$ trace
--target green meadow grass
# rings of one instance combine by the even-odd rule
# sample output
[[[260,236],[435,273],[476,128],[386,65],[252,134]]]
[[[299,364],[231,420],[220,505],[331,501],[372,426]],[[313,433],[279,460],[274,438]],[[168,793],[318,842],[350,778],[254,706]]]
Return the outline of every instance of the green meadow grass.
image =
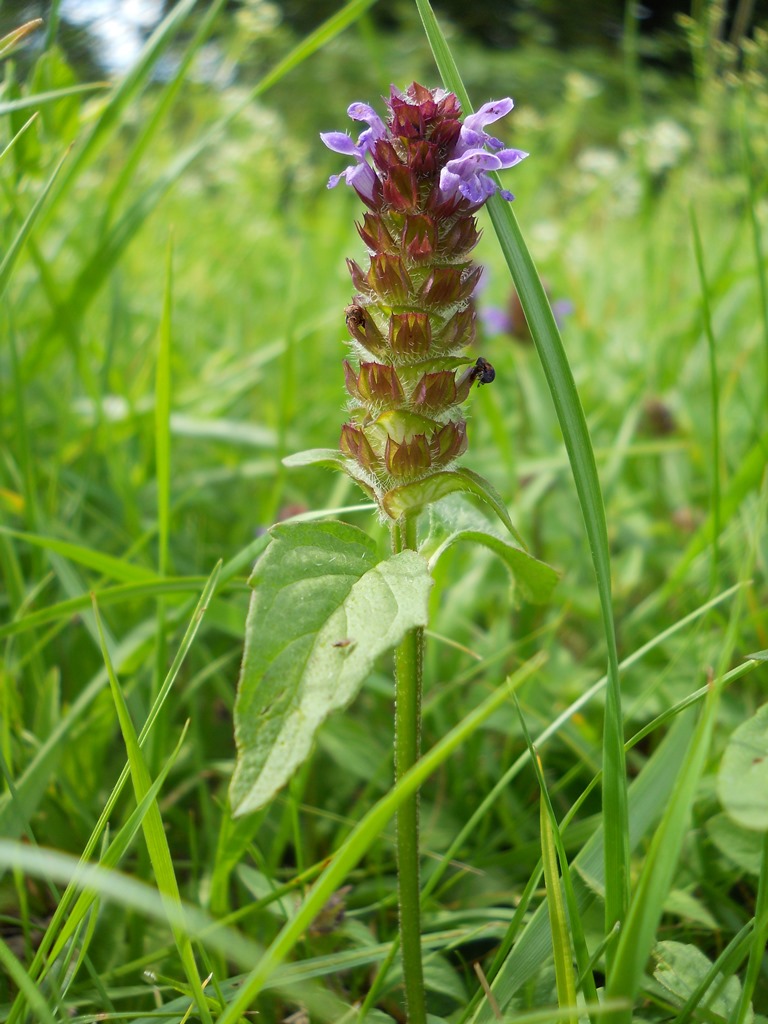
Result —
[[[0,176],[3,243],[0,267],[0,769],[0,1020],[234,1021],[252,1004],[263,1021],[402,1021],[392,815],[412,787],[421,784],[423,950],[429,1012],[442,1021],[745,1021],[767,1019],[768,823],[744,827],[718,771],[733,734],[765,703],[768,413],[768,312],[765,35],[730,49],[717,42],[714,4],[680,27],[696,56],[691,77],[665,78],[638,63],[630,19],[622,59],[547,51],[487,55],[452,35],[447,49],[424,3],[397,40],[376,35],[365,0],[355,0],[305,41],[278,27],[254,39],[215,2],[190,25],[191,0],[182,0],[149,40],[138,65],[123,81],[83,90],[49,34],[34,60],[22,47],[4,58]],[[392,787],[392,664],[381,663],[352,707],[323,726],[312,758],[265,810],[233,821],[226,800],[233,763],[232,712],[248,598],[246,579],[274,521],[297,514],[335,515],[368,530],[386,548],[386,532],[348,480],[316,468],[286,470],[280,459],[296,450],[336,446],[343,415],[344,310],[352,291],[343,259],[360,255],[354,195],[324,189],[335,163],[316,133],[346,127],[350,101],[374,102],[392,83],[452,81],[451,54],[475,107],[493,96],[515,96],[509,141],[532,154],[515,172],[515,223],[492,208],[476,255],[490,270],[480,307],[508,305],[513,271],[537,344],[486,331],[477,342],[498,376],[473,396],[466,465],[489,478],[535,553],[563,574],[548,607],[526,605],[489,551],[458,546],[438,562],[426,652],[423,761]],[[213,31],[236,76],[225,88],[194,80],[195,61]],[[553,298],[571,302],[560,342],[545,310],[530,256]],[[347,916],[334,924],[327,900],[343,888]],[[768,800],[757,786],[758,819]]]

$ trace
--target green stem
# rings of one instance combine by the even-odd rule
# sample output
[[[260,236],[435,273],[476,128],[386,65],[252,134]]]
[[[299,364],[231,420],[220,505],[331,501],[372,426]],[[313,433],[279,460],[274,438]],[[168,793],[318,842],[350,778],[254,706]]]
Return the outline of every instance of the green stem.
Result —
[[[400,938],[408,1024],[426,1024],[426,1014],[421,953],[419,831],[419,791],[402,801],[397,813],[397,859]],[[415,763],[420,756],[423,644],[423,628],[410,630],[396,651],[395,757],[395,777],[396,783]],[[407,515],[392,529],[393,547],[396,553],[405,549],[416,550],[416,517]]]

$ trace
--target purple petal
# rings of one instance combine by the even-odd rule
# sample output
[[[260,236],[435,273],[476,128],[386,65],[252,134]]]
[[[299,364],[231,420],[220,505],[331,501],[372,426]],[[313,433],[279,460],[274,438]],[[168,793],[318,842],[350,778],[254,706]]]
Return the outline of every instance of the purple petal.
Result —
[[[441,170],[439,184],[441,193],[447,198],[455,194],[461,184],[462,180],[460,176],[453,173],[446,167]]]
[[[377,180],[376,175],[372,168],[366,162],[361,162],[353,167],[347,168],[345,173],[347,184],[355,188],[358,192],[369,200],[373,200],[375,193],[375,188]]]
[[[346,133],[333,131],[335,132],[320,133],[321,140],[332,151],[346,155],[360,157],[360,152],[358,147],[352,139]]]
[[[498,156],[481,149],[474,149],[466,152],[456,159],[449,160],[445,166],[448,171],[458,175],[465,180],[484,171],[500,169],[503,165]]]
[[[369,148],[371,143],[375,140],[386,136],[386,127],[381,118],[370,105],[360,102],[354,102],[347,109],[348,116],[354,120],[363,121],[369,124],[369,129],[361,134],[359,144]]]
[[[494,122],[507,114],[513,109],[514,105],[513,100],[509,97],[496,101],[492,101],[484,105],[475,113],[465,118],[464,127],[469,131],[482,131],[486,124]]]
[[[524,160],[529,154],[525,151],[514,149],[502,150],[495,155],[500,163],[499,165],[501,169],[512,167]]]
[[[459,188],[460,193],[473,204],[483,204],[497,189],[496,183],[485,174],[479,174],[463,181]]]

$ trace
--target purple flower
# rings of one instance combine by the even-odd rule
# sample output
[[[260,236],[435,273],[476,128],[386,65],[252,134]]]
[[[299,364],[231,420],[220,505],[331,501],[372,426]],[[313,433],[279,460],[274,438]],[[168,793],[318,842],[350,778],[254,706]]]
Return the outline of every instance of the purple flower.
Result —
[[[435,199],[441,203],[464,199],[472,208],[482,206],[490,196],[499,191],[504,199],[513,200],[512,193],[499,187],[490,174],[513,166],[522,161],[528,154],[520,149],[503,149],[503,142],[485,132],[485,127],[505,116],[514,108],[510,97],[484,104],[477,112],[459,121],[460,109],[454,95],[442,90],[433,90],[430,101],[436,111],[450,103],[454,103],[454,131],[449,126],[442,143],[437,137],[434,145],[437,185]],[[385,197],[387,182],[393,181],[386,165],[400,151],[394,121],[395,98],[414,108],[413,97],[403,96],[393,88],[393,99],[390,103],[391,118],[388,125],[370,105],[360,102],[351,103],[347,112],[352,119],[366,123],[368,127],[360,134],[357,142],[343,132],[321,133],[321,139],[329,149],[355,159],[341,173],[330,177],[328,187],[333,188],[343,179],[354,188],[369,206],[378,208],[384,199],[391,202],[391,195]],[[417,128],[405,119],[406,130],[409,134]],[[422,106],[422,115],[429,119],[433,115]],[[368,154],[374,156],[374,167],[368,161]],[[390,150],[377,148],[379,142]],[[399,130],[403,130],[403,122],[398,121]],[[400,178],[395,188],[401,188]]]
[[[476,149],[488,145],[493,149],[503,149],[503,143],[483,131],[484,126],[505,116],[513,109],[514,105],[512,98],[507,98],[490,102],[484,105],[474,114],[468,116],[463,123],[453,156],[457,157],[469,149]]]
[[[386,126],[377,113],[368,105],[361,102],[354,102],[348,108],[347,114],[354,120],[363,121],[369,124],[369,128],[361,133],[356,144],[346,133],[339,132],[320,133],[321,140],[330,150],[355,158],[355,162],[339,174],[329,177],[328,188],[334,188],[342,178],[364,198],[370,201],[374,198],[377,180],[375,173],[366,160],[366,154],[372,151],[373,145],[377,140],[386,137]]]
[[[455,195],[457,191],[471,203],[481,205],[498,190],[504,199],[511,201],[515,198],[509,191],[499,188],[488,172],[509,168],[522,161],[528,154],[524,151],[512,149],[502,150],[495,154],[476,148],[466,150],[459,158],[449,160],[440,175],[440,188],[442,196],[447,199]]]
[[[383,118],[367,103],[352,103],[347,114],[364,125],[357,139],[339,131],[321,134],[324,145],[347,158],[348,166],[329,180],[329,188],[344,180],[355,189],[368,208],[356,228],[369,253],[367,266],[347,260],[355,292],[344,314],[353,345],[352,358],[344,363],[346,389],[350,398],[347,421],[342,428],[339,444],[351,476],[378,502],[383,514],[395,517],[387,498],[400,488],[410,488],[437,474],[449,474],[467,446],[467,424],[460,410],[474,386],[492,382],[495,373],[488,360],[466,352],[476,333],[476,312],[472,296],[481,272],[470,257],[479,237],[475,213],[499,188],[490,173],[518,164],[527,154],[506,148],[485,129],[512,109],[511,98],[489,103],[463,121],[457,96],[443,89],[429,89],[415,82],[402,91],[392,87]],[[418,492],[431,501],[429,488]]]
[[[333,151],[355,158],[355,163],[351,164],[339,174],[330,176],[327,188],[332,188],[339,184],[342,178],[360,194],[371,201],[374,195],[377,179],[373,170],[367,162],[365,156],[367,149],[367,140],[363,145],[357,144],[347,135],[341,132],[321,133],[321,139],[326,146]]]

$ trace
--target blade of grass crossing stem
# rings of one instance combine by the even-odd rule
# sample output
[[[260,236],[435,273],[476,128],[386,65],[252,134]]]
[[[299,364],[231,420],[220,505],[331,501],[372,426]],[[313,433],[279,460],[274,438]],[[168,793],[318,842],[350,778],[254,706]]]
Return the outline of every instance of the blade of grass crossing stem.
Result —
[[[34,113],[22,126],[11,139],[0,153],[0,162],[1,162],[21,136],[24,134],[37,118],[38,114]]]
[[[181,594],[198,591],[205,582],[205,577],[188,576],[186,577],[172,577],[149,583],[127,583],[101,589],[94,588],[100,607],[136,600],[160,594]],[[48,623],[66,621],[79,612],[91,607],[90,594],[82,594],[27,614],[0,627],[0,639],[25,633]]]
[[[213,1024],[211,1013],[205,996],[195,960],[191,942],[186,930],[180,927],[177,919],[182,910],[181,898],[166,835],[156,799],[151,805],[142,823],[145,840],[156,883],[163,903],[172,907],[169,920],[178,952],[198,1010],[205,1024]],[[93,607],[102,642],[102,652],[122,734],[126,746],[135,796],[138,804],[151,788],[151,778],[119,683],[113,668],[111,658],[103,632],[97,603],[94,598]]]
[[[52,752],[58,749],[76,722],[102,689],[101,679],[98,675],[86,688],[70,710],[69,715],[54,729],[17,785],[27,801],[26,810],[29,816],[41,798],[47,781]],[[214,594],[221,570],[219,561],[206,583],[162,688],[146,719],[138,738],[139,746],[144,744],[175,680],[202,621],[209,602]],[[71,882],[60,900],[36,953],[30,971],[31,977],[36,978],[77,892],[76,884]],[[109,821],[130,773],[130,766],[126,764],[112,790],[85,846],[81,856],[82,862],[90,860]],[[13,1024],[17,1019],[17,1007],[15,1002],[7,1024]],[[0,802],[0,827],[9,813]],[[130,656],[136,652],[132,645],[126,653]],[[0,828],[0,834],[9,834],[5,828]]]
[[[708,348],[710,377],[712,446],[712,485],[711,508],[712,536],[712,558],[710,583],[713,593],[716,588],[719,574],[719,540],[721,531],[720,430],[719,397],[719,380],[717,370],[716,345],[712,322],[710,300],[710,291],[704,263],[704,253],[695,210],[692,203],[689,208],[696,264],[700,283],[703,319]]]
[[[68,154],[68,150],[60,159],[46,184],[43,188],[9,247],[0,265],[0,299],[4,293],[9,281],[18,256],[38,217]]]
[[[548,792],[539,755],[533,744],[519,701],[515,695],[516,708],[541,793],[542,837],[542,862],[547,893],[553,892],[555,897],[555,921],[550,908],[550,918],[559,995],[567,997],[567,1002],[559,997],[559,1005],[575,1007],[576,1003],[570,945],[560,887],[557,877],[557,865],[547,861],[544,848],[545,840],[552,843],[552,854],[555,850],[559,861],[578,971],[583,980],[584,996],[587,1002],[597,1004],[598,998],[594,979],[589,967],[590,958],[561,831]],[[564,978],[562,992],[558,969]],[[564,828],[575,812],[568,814]],[[561,933],[561,918],[566,930]],[[546,830],[544,819],[546,811]],[[557,890],[552,888],[553,881]],[[553,866],[555,874],[551,875]]]
[[[562,431],[583,515],[595,572],[608,655],[606,705],[603,744],[603,819],[605,830],[606,887],[605,902],[606,934],[624,917],[629,895],[629,839],[626,779],[618,656],[613,618],[609,552],[604,508],[594,455],[584,415],[571,371],[548,300],[509,204],[496,194],[487,203],[489,214],[511,273],[542,364]],[[471,110],[468,97],[447,44],[427,0],[415,0],[444,85],[458,96],[467,115]],[[607,961],[610,972],[613,948],[609,947]]]
[[[157,501],[158,573],[162,577],[167,576],[169,561],[171,450],[170,416],[171,404],[172,299],[173,295],[173,245],[171,236],[168,241],[166,259],[166,273],[161,320],[158,335],[158,349],[155,388],[155,446]],[[152,688],[152,702],[156,699],[162,685],[166,670],[167,648],[166,606],[163,597],[157,599],[155,666]],[[147,760],[153,774],[157,773],[160,757],[165,747],[165,731],[166,715],[161,715],[148,745]]]
[[[95,82],[76,85],[29,95],[16,100],[0,102],[0,116],[35,107],[36,108],[55,102],[68,97],[104,90],[108,88],[108,82]]]
[[[394,815],[403,800],[411,796],[448,756],[472,734],[512,693],[538,670],[545,660],[542,654],[524,665],[478,707],[471,712],[419,760],[400,780],[397,784],[369,810],[344,841],[295,914],[284,926],[253,971],[243,979],[241,990],[219,1019],[217,1024],[235,1024],[249,1008],[273,972],[289,954],[313,920]]]

